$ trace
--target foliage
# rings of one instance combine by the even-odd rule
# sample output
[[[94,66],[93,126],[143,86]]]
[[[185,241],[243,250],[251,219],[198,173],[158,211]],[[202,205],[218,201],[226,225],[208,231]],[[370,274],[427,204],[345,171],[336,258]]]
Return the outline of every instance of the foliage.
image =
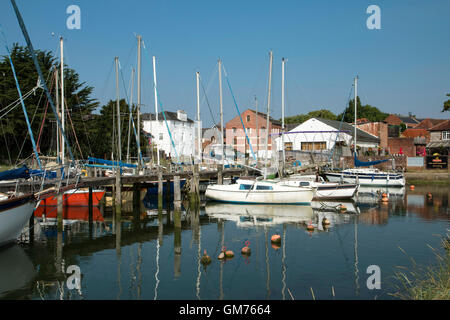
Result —
[[[442,112],[447,111],[449,111],[450,109],[450,100],[448,100],[444,102],[443,108]],[[447,97],[450,97],[450,94],[447,94]]]
[[[333,113],[330,111],[326,109],[322,109],[318,110],[312,111],[306,114],[301,114],[294,116],[289,117],[285,117],[285,123],[289,124],[292,123],[302,123],[312,118],[316,118],[320,117],[321,118],[333,120],[337,120],[337,116]]]
[[[381,111],[377,108],[373,106],[369,105],[362,105],[359,96],[357,98],[357,119],[365,118],[372,122],[377,122],[382,121],[389,115]],[[346,109],[343,114],[337,115],[340,120],[344,114],[344,121],[346,122],[353,123],[355,119],[354,116],[354,99],[349,101],[349,105]]]

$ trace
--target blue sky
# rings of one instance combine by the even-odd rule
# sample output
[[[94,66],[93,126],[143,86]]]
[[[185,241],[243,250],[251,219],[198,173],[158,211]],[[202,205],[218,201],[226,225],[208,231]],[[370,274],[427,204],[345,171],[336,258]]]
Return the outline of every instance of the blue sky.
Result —
[[[154,112],[153,83],[151,56],[157,56],[157,73],[160,98],[166,110],[184,109],[193,120],[196,116],[196,91],[195,72],[200,71],[215,120],[219,121],[217,58],[221,57],[241,112],[253,106],[255,94],[259,102],[259,110],[266,110],[269,52],[273,49],[274,57],[271,116],[281,118],[281,58],[286,57],[286,116],[293,115],[323,108],[339,113],[344,110],[354,76],[360,76],[358,91],[363,104],[368,103],[388,113],[415,114],[419,117],[449,118],[449,113],[441,113],[443,102],[448,99],[445,94],[450,92],[450,18],[450,2],[442,0],[340,1],[157,1],[132,0],[122,1],[16,0],[35,48],[58,51],[58,37],[52,36],[52,32],[65,38],[65,62],[80,74],[81,80],[94,87],[94,97],[103,103],[110,99],[115,99],[114,56],[119,57],[127,86],[130,79],[131,67],[136,66],[137,42],[135,34],[142,35],[146,48],[142,53],[142,112]],[[11,46],[13,42],[25,43],[10,2],[5,0],[0,2],[0,22]],[[366,27],[367,7],[373,3],[381,8],[381,30],[370,30]],[[81,8],[81,30],[66,29],[67,8],[72,3]],[[237,115],[230,92],[223,78],[225,122]],[[202,95],[201,115],[205,127],[213,123],[208,107]],[[6,53],[4,48],[0,48],[0,55]]]

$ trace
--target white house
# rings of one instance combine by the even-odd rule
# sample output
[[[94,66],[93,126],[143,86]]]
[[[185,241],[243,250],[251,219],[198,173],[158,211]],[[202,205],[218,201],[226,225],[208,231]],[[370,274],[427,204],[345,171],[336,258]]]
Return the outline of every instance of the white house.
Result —
[[[181,109],[176,112],[165,111],[165,118],[162,112],[158,114],[158,121],[156,121],[155,114],[149,113],[142,114],[143,124],[143,130],[154,137],[152,142],[156,144],[160,151],[164,151],[165,155],[173,158],[174,159],[178,156],[180,161],[197,155],[197,149],[198,123],[188,118],[186,113]]]
[[[344,122],[337,121],[320,118],[311,118],[294,128],[284,135],[284,143],[286,151],[317,151],[321,152],[333,149],[336,143],[340,146],[347,146],[349,147],[353,145],[354,130],[354,126]],[[370,148],[377,148],[380,142],[379,138],[357,128],[357,147],[364,151]],[[282,141],[281,136],[275,139],[278,151],[281,151]]]

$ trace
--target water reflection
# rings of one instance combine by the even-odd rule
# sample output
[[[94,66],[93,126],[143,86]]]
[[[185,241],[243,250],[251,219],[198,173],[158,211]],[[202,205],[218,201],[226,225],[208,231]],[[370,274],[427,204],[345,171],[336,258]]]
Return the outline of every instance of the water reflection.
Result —
[[[433,234],[445,233],[449,221],[448,202],[448,188],[424,188],[416,187],[415,191],[405,190],[361,190],[353,202],[313,202],[310,206],[276,205],[242,205],[207,202],[204,208],[187,204],[176,210],[170,202],[158,209],[156,200],[149,206],[117,218],[111,208],[95,208],[91,220],[86,209],[67,207],[64,217],[66,221],[64,231],[58,233],[53,226],[43,224],[42,240],[23,248],[18,246],[0,250],[0,273],[9,277],[0,278],[0,298],[63,299],[284,299],[311,299],[311,287],[318,299],[333,299],[335,290],[337,299],[373,299],[375,295],[386,299],[391,298],[387,294],[368,290],[365,285],[367,265],[376,264],[386,271],[381,276],[386,280],[394,266],[405,264],[397,246],[401,246],[419,263],[430,258],[425,244],[433,245]],[[66,285],[67,275],[65,271],[69,265],[79,265],[82,272],[82,287],[80,291],[69,290]],[[217,258],[224,245],[235,252],[235,258],[220,262]],[[251,242],[252,254],[246,257],[239,254],[246,240]],[[207,267],[200,263],[205,249],[213,260]],[[280,234],[282,241],[278,244],[271,244],[272,234]],[[389,202],[381,203],[380,194],[389,192]],[[311,222],[314,227],[313,232],[305,229]],[[343,204],[348,208],[345,212],[338,208]],[[46,222],[53,218],[46,212]],[[330,224],[322,223],[325,218]]]

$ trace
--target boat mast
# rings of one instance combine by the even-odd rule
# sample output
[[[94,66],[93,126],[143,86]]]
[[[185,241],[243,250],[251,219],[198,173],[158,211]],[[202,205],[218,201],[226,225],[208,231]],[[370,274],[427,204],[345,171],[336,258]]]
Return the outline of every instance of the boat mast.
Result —
[[[61,128],[64,133],[65,131],[65,110],[64,103],[65,105],[64,98],[64,58],[63,51],[64,53],[63,44],[64,44],[63,37],[60,37],[60,57],[61,63],[60,61],[61,75]],[[62,137],[61,150],[61,163],[64,168],[65,162],[65,147],[64,138],[66,137]]]
[[[219,57],[218,61],[219,75],[219,90],[220,104],[220,108],[221,128],[221,139],[222,159],[222,168],[224,165],[225,152],[224,141],[224,133],[223,110],[223,103],[222,86],[221,61]]]
[[[137,93],[137,136],[138,158],[138,174],[141,168],[140,149],[140,133],[141,123],[140,118],[141,96],[141,42],[142,38],[139,34],[137,37],[138,41],[138,50],[137,55],[138,63],[137,80],[138,84]]]
[[[159,129],[158,112],[158,108],[157,89],[156,68],[156,58],[157,57],[153,56],[153,70],[154,86],[154,90],[155,108],[155,112],[156,128],[157,128],[156,132],[158,132],[154,135],[158,136]],[[160,166],[160,162],[159,147],[158,142],[157,142],[159,137],[154,137],[155,142],[156,140],[157,154],[157,165]]]
[[[259,144],[259,135],[258,118],[258,101],[256,96],[256,94],[254,98],[255,102],[256,120],[256,136],[257,144],[256,161],[256,166],[258,162]]]
[[[285,163],[285,150],[284,141],[285,121],[285,95],[285,78],[284,80],[285,72],[285,60],[286,59],[282,58],[282,131],[281,135],[282,153],[282,157],[283,157],[282,161],[283,165],[283,169],[284,171]]]
[[[197,139],[198,147],[198,163],[201,163],[201,132],[200,113],[200,97],[199,88],[200,74],[197,70],[196,74],[197,92],[197,118],[198,124],[197,122],[198,128],[198,141]]]
[[[267,162],[268,156],[268,145],[269,135],[269,131],[270,119],[269,121],[270,115],[270,111],[271,91],[271,85],[272,69],[273,57],[273,53],[274,52],[270,51],[270,55],[269,72],[269,82],[268,93],[267,112],[266,131],[266,138],[265,145],[266,153],[266,157],[265,161]],[[265,174],[266,176],[266,170],[265,172],[264,170]]]
[[[357,150],[356,146],[357,138],[357,84],[358,76],[356,76],[354,80],[355,94],[354,108],[355,116],[354,137],[354,156],[357,156],[356,150]]]
[[[120,115],[120,111],[119,82],[119,77],[118,66],[119,62],[118,57],[115,57],[116,75],[116,100],[117,120],[117,127],[118,147],[118,156],[117,158],[119,162],[119,166],[122,159],[121,148],[121,132]]]
[[[58,70],[59,69],[55,68],[55,82],[56,90],[55,94],[56,100],[56,111],[58,115],[60,117],[60,113],[59,108],[60,110],[59,101],[59,75]],[[58,121],[57,123],[56,131],[57,143],[57,162],[61,164],[61,156],[60,152],[62,137],[60,127]]]
[[[132,114],[133,100],[134,82],[134,72],[135,72],[134,68],[132,68],[131,85],[130,99],[130,103],[129,122],[128,134],[127,151],[127,161],[129,164],[130,160],[130,152],[129,154],[130,146],[131,127],[132,119]]]

